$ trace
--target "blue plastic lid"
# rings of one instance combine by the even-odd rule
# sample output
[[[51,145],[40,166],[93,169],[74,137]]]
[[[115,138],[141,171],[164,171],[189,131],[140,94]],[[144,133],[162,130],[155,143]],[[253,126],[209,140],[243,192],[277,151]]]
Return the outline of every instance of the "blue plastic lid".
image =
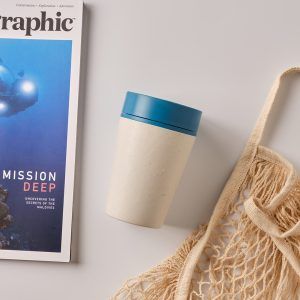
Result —
[[[121,116],[126,118],[164,128],[194,136],[196,137],[202,112],[193,108],[189,107],[169,101],[145,95],[132,92],[127,92],[126,97]]]

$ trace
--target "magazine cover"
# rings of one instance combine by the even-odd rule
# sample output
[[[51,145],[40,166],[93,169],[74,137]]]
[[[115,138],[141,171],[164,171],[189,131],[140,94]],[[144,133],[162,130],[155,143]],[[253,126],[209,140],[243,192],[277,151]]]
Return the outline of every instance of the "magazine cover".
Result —
[[[83,5],[81,1],[51,1],[47,2],[31,0],[27,1],[1,0],[0,19],[0,259],[15,259],[70,262],[70,256],[72,211],[74,178],[78,96],[82,15]]]

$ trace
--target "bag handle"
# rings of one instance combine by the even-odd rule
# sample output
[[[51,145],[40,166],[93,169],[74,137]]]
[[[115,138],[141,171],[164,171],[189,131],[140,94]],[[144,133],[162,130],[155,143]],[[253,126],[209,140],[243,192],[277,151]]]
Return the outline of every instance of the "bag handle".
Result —
[[[257,206],[252,196],[244,202],[245,211],[248,216],[254,224],[272,238],[273,241],[282,254],[287,260],[298,276],[300,276],[300,262],[298,258],[295,254],[291,246],[287,243],[286,238],[293,236],[300,236],[300,221],[297,222],[293,227],[286,231],[282,232],[278,225],[272,220],[270,216],[265,213],[262,209]]]
[[[288,75],[294,73],[300,73],[300,67],[292,67],[283,72],[283,73],[276,78],[267,97],[267,99],[258,119],[253,131],[252,132],[249,139],[248,143],[256,145],[260,144],[270,115],[273,107],[281,84],[284,78]]]
[[[237,195],[246,177],[257,152],[257,148],[261,142],[265,128],[283,78],[292,73],[300,73],[300,67],[293,67],[288,69],[278,76],[274,82],[268,95],[265,103],[254,128],[243,152],[223,190],[218,200],[213,213],[209,222],[205,233],[192,249],[187,257],[178,279],[178,282],[176,287],[175,300],[186,300],[188,297],[191,282],[195,267],[211,234],[227,207]]]

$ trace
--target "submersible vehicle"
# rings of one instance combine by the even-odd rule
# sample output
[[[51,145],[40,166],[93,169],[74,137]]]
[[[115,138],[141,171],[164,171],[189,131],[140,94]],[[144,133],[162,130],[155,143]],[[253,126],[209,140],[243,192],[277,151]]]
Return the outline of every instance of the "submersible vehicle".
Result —
[[[19,72],[16,77],[7,66],[3,64],[3,62],[0,58],[0,117],[8,117],[17,113],[23,111],[32,106],[38,101],[38,88],[34,82],[26,78],[23,71]]]

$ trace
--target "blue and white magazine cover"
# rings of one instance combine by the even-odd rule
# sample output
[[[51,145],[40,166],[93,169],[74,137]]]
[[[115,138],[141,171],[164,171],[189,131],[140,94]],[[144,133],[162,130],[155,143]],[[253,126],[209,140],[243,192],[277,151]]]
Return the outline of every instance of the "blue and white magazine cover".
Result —
[[[72,211],[75,163],[75,156],[80,58],[83,3],[79,0],[61,1],[52,0],[48,2],[32,0],[24,1],[2,0],[0,8],[0,259],[15,259],[70,262],[70,256]]]

